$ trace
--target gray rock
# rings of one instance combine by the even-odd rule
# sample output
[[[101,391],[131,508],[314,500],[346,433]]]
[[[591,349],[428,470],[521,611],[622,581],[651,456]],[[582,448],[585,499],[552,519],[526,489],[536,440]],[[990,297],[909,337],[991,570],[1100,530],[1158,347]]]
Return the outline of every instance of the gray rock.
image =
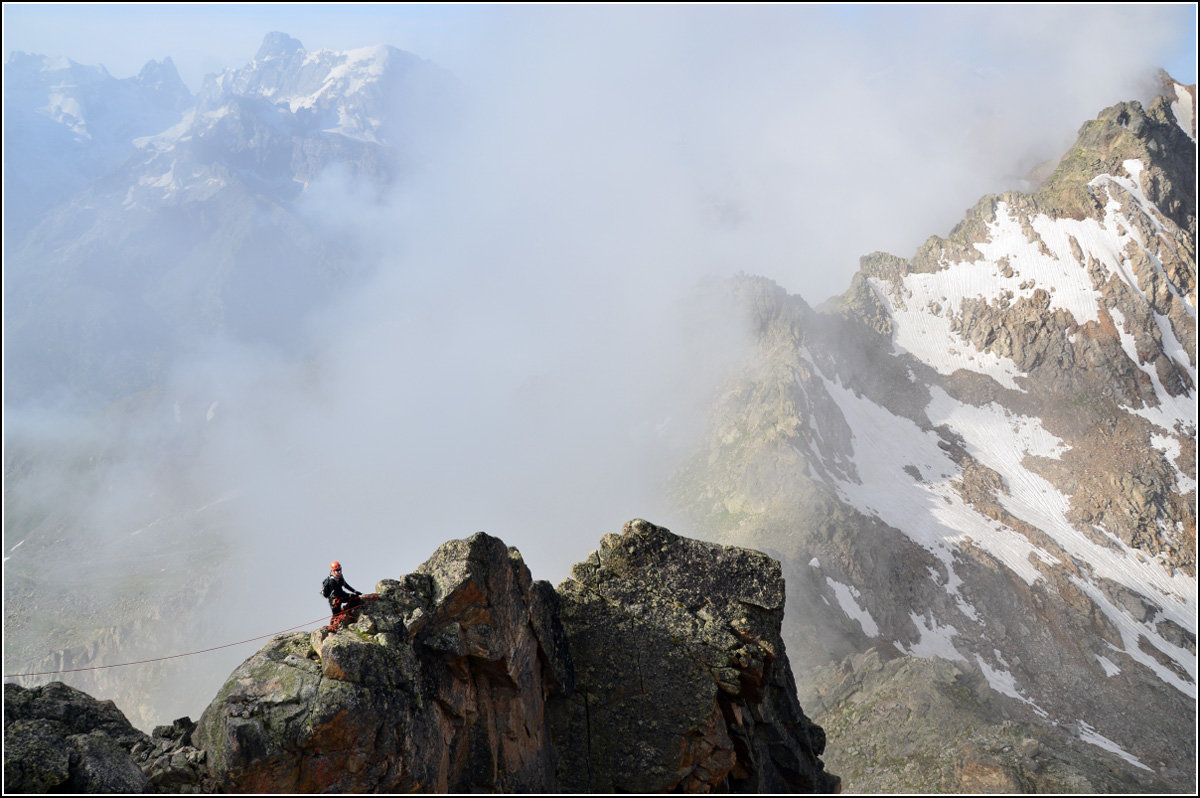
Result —
[[[836,789],[839,780],[825,772],[819,757],[825,746],[824,734],[801,710],[780,633],[785,598],[779,563],[758,552],[684,539],[640,519],[627,523],[622,536],[606,535],[599,550],[573,569],[572,578],[557,587],[563,603],[563,621],[575,663],[575,695],[558,701],[553,729],[559,746],[559,788],[569,792],[668,792],[673,791],[826,792]]]
[[[27,689],[11,683],[5,685],[4,711],[5,717],[4,792],[146,792],[150,784],[130,755],[130,748],[146,742],[146,736],[135,729],[111,701],[100,701],[62,683],[54,682],[42,687]]]

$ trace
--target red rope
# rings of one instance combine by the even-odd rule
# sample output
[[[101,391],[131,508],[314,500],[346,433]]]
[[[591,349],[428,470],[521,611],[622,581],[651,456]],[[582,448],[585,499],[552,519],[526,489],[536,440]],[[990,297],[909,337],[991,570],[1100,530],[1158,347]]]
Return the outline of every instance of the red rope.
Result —
[[[290,627],[286,629],[236,642],[199,650],[173,655],[124,663],[31,673],[9,674],[4,674],[2,678],[13,678],[60,674],[120,667],[137,664],[141,664],[194,655],[226,648],[273,636],[314,624],[325,620],[329,616],[325,615],[320,618]]]

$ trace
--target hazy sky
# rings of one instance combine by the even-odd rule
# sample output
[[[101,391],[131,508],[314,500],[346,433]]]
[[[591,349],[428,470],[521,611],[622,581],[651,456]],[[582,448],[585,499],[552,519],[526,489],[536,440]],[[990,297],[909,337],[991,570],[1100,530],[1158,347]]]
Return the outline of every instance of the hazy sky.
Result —
[[[279,29],[303,41],[309,49],[345,49],[385,42],[454,68],[470,59],[475,39],[498,33],[546,10],[501,5],[407,4],[38,4],[5,3],[3,43],[5,58],[14,50],[69,57],[84,64],[103,64],[116,78],[133,75],[149,60],[171,55],[188,87],[197,90],[205,74],[240,65],[253,57],[264,33]],[[992,20],[997,16],[1035,19],[1056,13],[1019,6],[967,9],[914,5],[902,9],[858,5],[798,6],[797,13],[815,14],[819,25],[850,26],[885,48],[899,32],[888,22],[901,14],[916,28],[956,25],[952,48],[961,56],[979,58],[978,67],[996,67]],[[1196,14],[1192,3],[1076,7],[1068,13],[1081,16],[1161,13],[1175,31],[1160,41],[1128,40],[1128,46],[1146,48],[1150,57],[1184,83],[1196,82]],[[632,9],[615,6],[602,11],[615,17],[632,13]],[[1046,32],[1058,36],[1069,32],[1054,27]],[[669,13],[684,15],[688,10],[677,8]]]
[[[4,4],[4,47],[105,65],[116,78],[134,74],[147,60],[171,56],[193,90],[204,74],[247,63],[270,30],[293,34],[311,51],[392,43],[453,70],[473,103],[454,155],[381,208],[363,208],[333,182],[317,185],[308,198],[318,219],[345,216],[376,251],[394,253],[367,291],[316,321],[339,370],[336,413],[299,403],[281,441],[262,441],[262,453],[276,452],[303,434],[310,462],[347,463],[347,491],[362,490],[362,473],[433,484],[441,467],[449,485],[473,451],[478,493],[493,493],[477,518],[464,512],[461,526],[493,527],[496,505],[512,497],[514,518],[529,512],[515,487],[565,473],[555,461],[604,442],[564,495],[542,500],[541,512],[561,506],[563,525],[588,502],[615,504],[609,528],[637,512],[651,492],[636,475],[620,474],[621,436],[661,422],[674,399],[658,390],[642,403],[610,387],[646,374],[659,385],[697,371],[681,367],[672,304],[705,275],[763,274],[815,304],[846,289],[861,255],[879,249],[907,257],[930,234],[945,234],[982,194],[1016,187],[1029,168],[1066,150],[1079,126],[1108,104],[1144,95],[1154,68],[1164,64],[1181,80],[1195,81],[1196,11],[1192,5],[975,6],[207,5]],[[374,349],[418,334],[437,345],[409,351],[405,375],[383,379]],[[270,379],[270,369],[257,362],[252,369],[210,369],[204,386]],[[407,331],[394,318],[393,308],[415,294],[438,310]],[[421,438],[407,419],[436,416],[438,430],[458,429],[453,443]],[[549,404],[533,415],[524,399],[506,415],[506,404],[541,393]],[[514,454],[528,440],[542,440],[556,453]],[[256,474],[278,469],[287,483],[286,463],[257,463]],[[553,569],[585,552],[565,546]],[[371,494],[360,504],[386,508],[387,501]],[[389,449],[381,429],[401,430]],[[447,504],[426,502],[435,516]]]

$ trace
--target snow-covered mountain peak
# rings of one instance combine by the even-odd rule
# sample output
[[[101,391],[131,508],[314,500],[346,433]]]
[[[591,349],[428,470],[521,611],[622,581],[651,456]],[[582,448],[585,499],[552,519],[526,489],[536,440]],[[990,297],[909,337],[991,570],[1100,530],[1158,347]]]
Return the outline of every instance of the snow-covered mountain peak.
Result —
[[[346,51],[322,50],[307,52],[298,40],[279,33],[269,34],[255,59],[247,65],[208,78],[201,96],[202,110],[209,111],[226,104],[234,97],[260,99],[293,115],[312,133],[336,134],[365,142],[387,144],[395,137],[388,119],[405,104],[413,72],[430,66],[420,58],[387,45],[367,46]]]
[[[13,50],[4,66],[7,80],[28,81],[30,73],[59,73],[60,80],[63,73],[73,73],[77,76],[93,75],[95,79],[111,78],[103,65],[92,66],[82,65],[64,56],[50,56]]]
[[[267,34],[255,56],[254,60],[259,62],[274,58],[285,57],[298,53],[304,53],[305,49],[300,41],[282,32],[275,31]]]
[[[139,72],[137,78],[140,84],[146,87],[154,87],[177,91],[182,89],[184,93],[188,93],[172,59],[168,56],[159,61],[150,60]]]

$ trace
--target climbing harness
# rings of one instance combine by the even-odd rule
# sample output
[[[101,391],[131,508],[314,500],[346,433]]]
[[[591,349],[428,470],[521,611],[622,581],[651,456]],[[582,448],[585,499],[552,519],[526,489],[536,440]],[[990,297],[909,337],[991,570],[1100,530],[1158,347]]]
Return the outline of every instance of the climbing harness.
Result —
[[[350,600],[345,600],[346,608],[336,611],[327,628],[334,633],[351,621],[350,615],[362,607],[378,599],[378,593],[372,593],[370,594],[361,594],[355,597],[359,600],[353,604]]]

